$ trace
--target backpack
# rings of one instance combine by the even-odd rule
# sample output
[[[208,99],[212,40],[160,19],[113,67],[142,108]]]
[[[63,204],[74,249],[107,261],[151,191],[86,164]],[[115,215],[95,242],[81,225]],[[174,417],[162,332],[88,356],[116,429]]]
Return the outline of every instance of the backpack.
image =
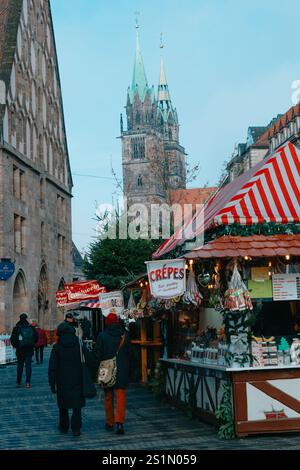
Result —
[[[31,326],[23,326],[19,328],[19,346],[20,348],[29,347],[34,347],[35,343],[35,337],[33,329]]]
[[[97,383],[103,387],[107,387],[108,388],[112,387],[116,384],[117,376],[117,356],[120,350],[124,343],[125,339],[125,333],[122,337],[118,350],[116,354],[113,358],[101,361],[99,366],[97,379]]]

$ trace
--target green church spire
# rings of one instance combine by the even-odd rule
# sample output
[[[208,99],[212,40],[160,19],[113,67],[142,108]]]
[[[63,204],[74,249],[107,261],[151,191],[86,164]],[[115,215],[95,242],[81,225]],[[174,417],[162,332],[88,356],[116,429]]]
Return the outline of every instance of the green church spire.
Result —
[[[171,101],[170,95],[169,92],[165,69],[163,57],[161,57],[160,74],[159,84],[158,89],[158,101],[162,103],[165,102],[170,103]]]
[[[137,92],[142,102],[143,102],[145,98],[146,94],[149,89],[148,83],[143,62],[140,45],[139,36],[139,27],[137,23],[136,28],[136,49],[134,67],[132,84],[130,92],[130,98],[132,103]]]
[[[176,111],[173,107],[171,99],[167,80],[166,75],[164,62],[163,55],[161,55],[160,72],[157,100],[157,114],[159,119],[166,123],[171,118],[172,122],[177,122],[178,120]],[[161,37],[161,43],[160,48],[163,49],[164,47]]]

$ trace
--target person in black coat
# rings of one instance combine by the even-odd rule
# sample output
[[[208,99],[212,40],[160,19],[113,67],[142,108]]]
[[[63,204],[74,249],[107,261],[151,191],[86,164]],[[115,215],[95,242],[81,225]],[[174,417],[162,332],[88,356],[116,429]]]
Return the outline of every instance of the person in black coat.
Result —
[[[26,313],[22,313],[20,316],[20,320],[13,329],[12,334],[10,339],[12,346],[16,349],[17,363],[17,386],[20,387],[22,386],[22,378],[24,366],[25,363],[26,379],[26,388],[29,389],[30,388],[32,372],[32,357],[34,353],[34,346],[38,339],[38,335],[35,329],[28,321],[28,317]]]
[[[82,367],[79,340],[75,333],[75,329],[65,321],[59,325],[57,330],[58,342],[53,347],[50,358],[48,371],[49,383],[52,393],[57,393],[57,402],[59,410],[59,430],[63,433],[67,433],[69,429],[69,415],[68,410],[72,409],[71,427],[74,436],[79,436],[82,422],[81,410],[85,405],[85,400],[83,396],[82,373]]]
[[[106,422],[105,426],[107,430],[113,430],[115,422],[117,426],[116,434],[124,434],[124,425],[126,409],[126,388],[129,382],[129,368],[130,344],[129,335],[122,326],[118,317],[114,311],[111,311],[105,320],[105,328],[104,332],[100,333],[98,337],[95,350],[95,354],[98,365],[104,360],[111,359],[117,354],[118,348],[117,363],[117,377],[115,387],[105,388],[105,402]],[[114,411],[114,389],[116,393],[116,415]]]

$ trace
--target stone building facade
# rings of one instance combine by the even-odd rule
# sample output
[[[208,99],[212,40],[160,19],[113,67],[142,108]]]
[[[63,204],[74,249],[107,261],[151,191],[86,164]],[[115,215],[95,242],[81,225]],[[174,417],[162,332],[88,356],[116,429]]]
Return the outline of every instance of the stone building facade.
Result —
[[[231,159],[227,166],[227,182],[231,181],[254,166],[288,141],[290,141],[300,148],[300,102],[290,108],[285,114],[279,114],[274,118],[270,122],[266,127],[248,127],[247,143],[241,143],[236,146]]]
[[[169,202],[169,190],[182,189],[186,188],[186,156],[184,148],[179,144],[179,126],[177,113],[171,101],[163,59],[161,61],[159,83],[157,97],[153,86],[149,87],[146,75],[140,48],[138,30],[132,86],[128,88],[126,109],[127,129],[124,129],[123,117],[121,115],[121,128],[123,175],[124,195],[127,199],[127,206],[138,203],[145,204],[148,208],[150,204]]]
[[[260,137],[266,131],[267,127],[249,127],[247,134],[247,139],[245,143],[240,143],[236,145],[233,153],[232,157],[227,166],[228,178],[228,182],[232,181],[241,174],[248,170],[258,163],[264,158],[268,151],[268,145],[263,144],[254,146],[256,144]]]
[[[64,282],[72,279],[71,197],[72,183],[65,130],[61,90],[52,19],[49,0],[0,0],[0,259],[11,259],[15,264],[15,273],[9,280],[0,282],[0,330],[9,332],[21,313],[26,312],[46,330],[54,330],[60,319],[56,309],[55,292],[63,287]]]

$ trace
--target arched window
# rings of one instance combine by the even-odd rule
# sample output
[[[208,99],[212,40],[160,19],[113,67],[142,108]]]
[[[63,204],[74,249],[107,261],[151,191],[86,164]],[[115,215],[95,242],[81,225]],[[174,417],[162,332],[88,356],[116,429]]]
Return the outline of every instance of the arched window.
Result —
[[[45,264],[41,267],[40,276],[38,287],[37,299],[38,309],[38,323],[43,329],[46,325],[47,329],[49,328],[47,315],[49,310],[48,287],[48,281],[47,268]]]
[[[28,298],[26,278],[24,273],[21,269],[16,277],[13,290],[13,314],[14,322],[18,321],[21,313],[28,313]]]

